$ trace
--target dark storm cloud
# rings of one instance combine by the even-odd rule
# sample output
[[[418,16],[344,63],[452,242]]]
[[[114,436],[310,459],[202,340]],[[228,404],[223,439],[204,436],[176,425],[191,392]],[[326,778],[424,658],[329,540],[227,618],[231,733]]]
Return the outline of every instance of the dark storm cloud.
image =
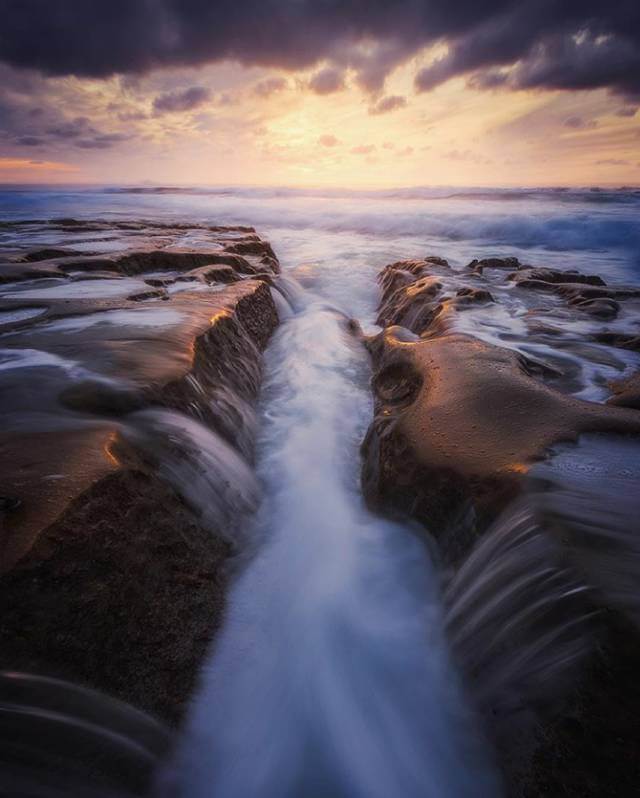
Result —
[[[309,81],[308,86],[314,93],[321,95],[331,94],[344,89],[345,83],[344,72],[339,69],[328,67],[319,71],[312,76]]]
[[[559,0],[542,3],[532,0],[522,3],[507,3],[463,35],[451,37],[447,54],[419,72],[416,77],[416,89],[426,91],[457,75],[471,73],[470,84],[480,88],[496,88],[502,85],[510,88],[591,89],[606,87],[621,93],[632,95],[640,92],[640,4],[635,0],[618,0],[614,2]],[[514,66],[508,71],[495,68]]]
[[[194,86],[186,89],[161,94],[156,97],[153,102],[153,109],[157,114],[177,112],[183,112],[192,110],[202,105],[210,99],[210,93],[207,88],[199,86]]]
[[[39,98],[43,104],[32,106],[25,105],[24,98],[14,93],[9,95],[0,90],[0,139],[4,142],[20,147],[32,147],[45,146],[56,149],[66,149],[73,147],[84,149],[106,149],[132,137],[125,134],[101,130],[86,116],[77,116],[70,119],[64,118],[54,103],[47,104],[46,98]]]
[[[87,117],[76,117],[75,119],[68,121],[61,122],[45,128],[44,133],[51,137],[63,139],[72,139],[88,133],[94,132]]]
[[[46,142],[45,140],[39,137],[27,135],[23,135],[25,136],[20,136],[15,139],[15,143],[21,146],[39,146]]]
[[[357,80],[367,91],[380,91],[387,73],[429,43],[446,43],[448,54],[418,73],[415,87],[423,92],[457,75],[473,75],[479,87],[587,89],[604,86],[629,95],[640,94],[640,3],[636,0],[459,0],[455,4],[445,0],[321,0],[251,0],[227,4],[210,0],[111,0],[107,3],[79,0],[0,0],[0,59],[15,66],[35,68],[47,74],[103,77],[116,73],[139,73],[163,66],[196,65],[228,58],[246,64],[294,69],[307,68],[323,61],[357,70]],[[512,67],[506,75],[500,67]]]

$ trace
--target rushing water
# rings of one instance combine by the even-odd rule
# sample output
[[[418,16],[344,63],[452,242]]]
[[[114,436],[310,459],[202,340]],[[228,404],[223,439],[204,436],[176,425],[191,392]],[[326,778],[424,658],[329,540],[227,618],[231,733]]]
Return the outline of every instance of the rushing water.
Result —
[[[436,191],[372,194],[272,191],[125,193],[94,191],[10,192],[0,193],[0,215],[4,218],[175,218],[224,224],[252,224],[273,243],[284,268],[278,301],[283,321],[266,354],[266,380],[261,402],[257,470],[265,498],[246,535],[259,545],[240,571],[230,596],[226,624],[205,667],[176,760],[163,774],[158,792],[188,798],[430,798],[498,795],[499,788],[445,645],[438,575],[428,553],[411,529],[375,518],[364,507],[358,484],[358,447],[371,416],[367,356],[346,325],[351,316],[371,328],[379,295],[374,276],[386,262],[436,253],[461,266],[473,257],[508,254],[527,262],[597,272],[614,282],[630,280],[638,267],[640,198],[634,192],[488,192],[471,194]],[[595,398],[605,377],[586,365],[571,392]],[[506,319],[476,320],[489,341],[500,323],[513,330],[521,308]],[[73,243],[74,249],[109,250],[110,240],[93,240],[86,233]],[[621,373],[631,365],[621,357],[597,367]],[[12,247],[14,233],[0,233],[0,246]]]
[[[377,519],[365,510],[358,489],[358,446],[370,414],[365,353],[348,332],[343,314],[311,292],[297,301],[297,311],[281,327],[268,351],[258,462],[266,498],[255,523],[254,535],[264,542],[232,590],[226,624],[202,679],[174,777],[179,796],[234,798],[322,798],[362,798],[496,795],[496,788],[460,698],[457,682],[444,645],[436,576],[423,546],[409,530]]]

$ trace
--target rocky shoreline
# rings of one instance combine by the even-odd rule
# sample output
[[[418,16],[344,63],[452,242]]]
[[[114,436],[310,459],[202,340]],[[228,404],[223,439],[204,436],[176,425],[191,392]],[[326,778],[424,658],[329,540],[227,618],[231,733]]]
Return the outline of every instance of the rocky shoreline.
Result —
[[[7,224],[17,240],[47,243],[6,250],[0,269],[0,387],[3,392],[0,441],[0,667],[62,677],[121,699],[172,725],[180,724],[208,649],[222,622],[231,556],[245,545],[236,537],[261,498],[252,463],[257,424],[253,408],[262,382],[262,353],[278,325],[277,254],[252,228],[61,219]],[[596,275],[526,266],[514,258],[487,258],[456,270],[440,256],[389,264],[380,272],[379,334],[361,337],[371,356],[374,417],[362,446],[362,488],[367,503],[379,514],[411,520],[437,543],[451,646],[497,754],[510,797],[631,795],[635,789],[640,752],[638,608],[635,588],[640,548],[617,522],[616,507],[590,507],[591,520],[551,501],[554,475],[544,468],[561,457],[562,447],[593,435],[634,441],[640,432],[636,319],[640,288],[607,285]],[[480,667],[513,660],[545,639],[558,650],[553,672],[531,667],[508,699],[494,692],[479,698]],[[480,657],[459,639],[460,596],[468,588],[487,617],[474,642],[487,648]],[[521,617],[527,622],[498,647],[496,625]],[[599,539],[593,529],[603,512],[619,538]],[[540,507],[509,525],[510,514],[534,495]],[[565,635],[576,613],[576,635]],[[531,624],[532,610],[545,619]]]
[[[279,270],[273,250],[250,229],[63,221],[30,225],[72,241],[65,247],[13,252],[2,269],[3,279],[23,289],[4,293],[0,302],[1,342],[5,358],[24,356],[23,368],[0,371],[8,398],[0,444],[2,499],[0,667],[50,674],[102,690],[172,723],[180,721],[205,653],[223,614],[227,559],[233,550],[233,524],[242,509],[252,510],[253,487],[199,484],[205,469],[186,434],[210,436],[211,455],[250,471],[254,431],[251,409],[261,382],[261,353],[279,320],[267,281]],[[108,240],[115,253],[84,255],[72,249],[76,239]],[[198,504],[199,488],[218,492],[213,511]],[[19,315],[35,307],[41,313],[27,320]],[[197,426],[180,428],[183,415]],[[196,237],[199,250],[184,245]]]
[[[609,324],[640,291],[629,286],[609,287],[597,276],[522,266],[514,257],[473,261],[463,270],[454,270],[440,257],[389,264],[378,276],[382,291],[378,321],[384,331],[366,341],[373,363],[374,418],[363,444],[362,486],[368,502],[377,512],[416,519],[436,538],[444,565],[456,573],[512,501],[531,491],[538,466],[560,443],[575,442],[586,432],[636,436],[640,431],[637,398],[637,372],[608,385],[610,397],[604,404],[574,397],[580,387],[573,361],[562,356],[572,349],[615,364],[615,346],[638,351],[635,337],[612,331]],[[634,793],[640,749],[640,729],[634,709],[639,699],[635,675],[640,664],[640,639],[635,608],[618,603],[597,577],[597,557],[614,557],[613,573],[636,567],[636,551],[628,545],[612,553],[585,526],[573,528],[570,520],[543,521],[554,534],[564,571],[586,595],[578,611],[594,618],[584,642],[585,654],[569,671],[570,680],[552,700],[516,708],[534,715],[533,727],[524,739],[512,725],[505,736],[497,706],[483,707],[490,736],[495,736],[509,796],[620,796]],[[515,290],[529,307],[508,325],[498,324],[483,337],[467,332],[465,315],[484,307],[489,319],[499,318],[498,304],[511,302]],[[512,649],[521,643],[516,637],[503,644],[503,659],[518,653]],[[490,626],[477,642],[492,647]],[[559,325],[573,326],[579,333],[562,336]],[[616,506],[597,508],[614,518]],[[584,563],[596,557],[594,569],[587,573]],[[540,599],[531,589],[531,606]],[[588,327],[579,319],[582,314],[589,318]]]

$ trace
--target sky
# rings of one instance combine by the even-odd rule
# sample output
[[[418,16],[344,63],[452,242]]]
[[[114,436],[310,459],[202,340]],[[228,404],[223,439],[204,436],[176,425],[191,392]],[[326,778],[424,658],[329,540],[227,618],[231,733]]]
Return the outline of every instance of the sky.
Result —
[[[0,0],[0,183],[96,183],[136,185],[279,185],[367,187],[450,185],[479,186],[640,185],[640,2],[634,0],[250,0]]]

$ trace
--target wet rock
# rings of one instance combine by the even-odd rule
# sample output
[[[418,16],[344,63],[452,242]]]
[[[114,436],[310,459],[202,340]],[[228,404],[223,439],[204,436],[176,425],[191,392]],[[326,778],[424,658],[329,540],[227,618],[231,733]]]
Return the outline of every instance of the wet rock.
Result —
[[[523,476],[554,442],[574,439],[584,431],[640,432],[640,417],[631,412],[585,402],[561,394],[529,376],[518,354],[463,335],[444,335],[409,343],[398,338],[394,328],[389,328],[370,346],[374,362],[375,416],[363,445],[363,489],[372,507],[418,518],[438,540],[446,562],[456,562],[495,516],[521,489]]]
[[[620,304],[614,300],[606,297],[600,298],[573,300],[568,304],[596,318],[607,320],[616,318],[620,310]]]
[[[45,529],[28,556],[0,580],[0,603],[4,607],[0,632],[0,665],[5,668],[55,675],[102,690],[174,723],[181,718],[211,637],[222,621],[225,582],[222,568],[230,546],[203,527],[170,487],[151,475],[125,469],[100,480],[71,502],[54,523]]]
[[[626,378],[610,382],[609,385],[613,392],[613,396],[607,400],[607,404],[612,405],[633,408],[640,411],[640,373],[636,373]]]
[[[502,269],[515,270],[523,268],[516,257],[499,258],[493,257],[494,258],[476,259],[472,260],[465,268],[478,274],[482,274],[485,268],[494,269]]]
[[[558,441],[575,441],[583,431],[640,434],[640,386],[637,375],[608,384],[614,394],[605,405],[578,400],[541,382],[546,379],[576,392],[585,387],[575,363],[583,358],[621,372],[625,361],[598,346],[591,352],[586,337],[612,347],[638,350],[637,336],[604,330],[583,336],[571,325],[580,310],[593,316],[590,327],[616,316],[620,301],[637,296],[636,287],[609,287],[597,276],[519,266],[506,279],[528,289],[517,314],[504,312],[510,297],[495,274],[484,283],[483,268],[509,268],[504,265],[471,263],[466,273],[444,272],[423,262],[410,261],[391,265],[381,272],[380,323],[392,325],[366,343],[373,359],[374,420],[363,443],[362,485],[367,501],[379,512],[416,519],[436,538],[441,557],[451,572],[466,573],[460,565],[489,540],[484,534],[499,513],[531,484],[530,475]],[[591,563],[587,612],[595,616],[582,659],[572,664],[569,678],[547,687],[556,697],[515,706],[509,735],[493,706],[484,711],[490,733],[494,736],[511,798],[565,795],[575,798],[631,795],[636,784],[640,731],[636,674],[640,661],[640,639],[637,628],[594,585],[612,578],[611,562],[597,543],[585,554],[590,518],[573,539],[563,527],[554,530],[564,573],[578,584],[586,578],[586,563]],[[476,327],[479,337],[461,333],[458,322],[492,300],[497,308],[487,308],[485,326]],[[504,585],[505,595],[527,583],[528,575],[517,585]],[[424,289],[435,281],[442,283],[431,295]],[[468,314],[456,316],[466,298]],[[560,309],[554,294],[566,300]],[[526,655],[516,644],[515,657]],[[544,611],[534,603],[537,619]],[[500,706],[512,696],[499,696]],[[497,347],[486,340],[505,342]]]
[[[74,250],[70,250],[51,248],[45,248],[43,249],[33,250],[22,256],[21,260],[27,262],[34,262],[59,258],[72,257],[82,254]]]
[[[640,352],[640,336],[635,336],[622,333],[608,332],[595,333],[594,337],[595,340],[601,343],[612,346],[633,351]]]
[[[468,305],[480,303],[491,303],[495,301],[492,295],[488,290],[470,287],[463,287],[456,292],[456,305],[459,307],[464,307],[464,305]]]
[[[508,279],[519,285],[526,287],[535,287],[539,283],[549,283],[554,285],[561,284],[584,284],[596,286],[604,286],[607,284],[598,275],[586,275],[574,270],[556,270],[548,268],[523,268],[509,275]]]
[[[451,296],[447,285],[454,274],[445,259],[435,257],[417,261],[404,261],[389,265],[380,273],[378,280],[383,290],[376,323],[382,326],[397,325],[404,327],[419,335],[432,334],[435,328],[444,329],[450,322],[450,318],[457,312],[471,307],[494,302],[491,292],[484,288],[467,285],[454,289],[456,294]]]
[[[21,437],[7,425],[0,436],[0,459],[7,467],[6,473],[0,473],[2,485],[15,485],[18,496],[29,496],[44,479],[50,500],[40,502],[36,516],[17,517],[2,531],[13,540],[8,564],[24,554],[41,529],[53,520],[64,502],[70,500],[114,467],[109,442],[117,432],[111,419],[144,406],[159,405],[183,412],[207,424],[245,454],[249,453],[254,429],[243,421],[247,405],[256,397],[261,377],[261,352],[279,321],[268,285],[257,280],[243,280],[211,293],[179,293],[169,303],[179,320],[169,328],[163,326],[157,310],[136,302],[128,324],[88,325],[63,334],[37,325],[5,336],[4,345],[19,352],[21,347],[47,353],[41,366],[13,371],[9,369],[2,372],[4,401],[0,410],[19,418],[19,412],[29,412],[36,418],[50,418],[53,411],[62,413],[54,428],[63,425],[63,429],[38,436],[21,446]],[[89,430],[84,419],[66,415],[65,409],[102,416],[103,425],[93,419]],[[100,380],[64,370],[69,362],[101,376]],[[136,315],[151,312],[158,323],[136,326]],[[63,410],[57,411],[52,403],[57,400]]]
[[[162,289],[157,289],[153,290],[145,291],[133,294],[128,296],[128,301],[138,302],[145,301],[151,299],[161,299],[168,298],[166,291]]]
[[[156,277],[152,278],[145,278],[144,282],[149,285],[153,287],[165,287],[171,284],[175,281],[173,277],[159,278]]]
[[[407,281],[388,294],[388,298],[382,303],[376,323],[380,325],[396,324],[406,327],[414,332],[419,334],[427,328],[440,308],[439,298],[444,285],[437,277],[429,276]]]
[[[20,507],[22,503],[20,499],[14,497],[0,496],[0,513],[8,513],[12,512],[16,510]]]
[[[230,283],[235,282],[240,279],[236,271],[231,266],[219,264],[219,265],[205,267],[198,271],[206,283]]]
[[[44,278],[63,278],[66,276],[58,269],[56,265],[52,265],[48,262],[41,264],[29,264],[28,266],[23,263],[13,261],[9,262],[0,263],[0,284],[4,285],[11,283],[34,279]]]
[[[245,255],[252,255],[261,256],[265,262],[277,265],[278,262],[274,251],[270,244],[254,237],[252,240],[244,240],[232,243],[225,246],[227,252]]]
[[[59,394],[59,401],[65,406],[73,410],[82,411],[104,416],[122,416],[144,407],[146,401],[142,391],[123,387],[117,383],[101,380],[87,380],[74,383]]]
[[[77,276],[47,284],[57,292],[44,303],[48,314],[10,329],[4,334],[0,416],[0,480],[6,500],[0,511],[0,603],[9,608],[0,622],[0,669],[26,669],[53,674],[102,689],[175,723],[182,716],[199,664],[221,619],[224,604],[225,562],[232,550],[227,538],[245,502],[230,473],[217,477],[211,459],[203,476],[197,458],[180,479],[193,447],[188,434],[210,436],[210,457],[243,464],[238,473],[248,472],[256,426],[252,408],[261,381],[261,353],[279,320],[269,286],[262,280],[250,279],[254,271],[269,272],[267,266],[222,249],[232,236],[249,230],[199,228],[198,241],[210,237],[211,252],[160,250],[147,245],[162,238],[163,247],[194,226],[150,226],[144,223],[63,222],[24,225],[40,236],[43,224],[53,229],[123,231],[123,250],[103,257],[66,256],[37,264],[38,274],[82,271],[99,281],[82,281],[90,291],[70,300],[59,287],[77,285]],[[219,480],[212,502],[217,512],[198,504],[200,479]],[[164,287],[182,276],[186,286],[169,297]],[[151,290],[130,294],[138,273]],[[122,284],[124,294],[100,297],[101,289]],[[144,238],[146,250],[130,249],[131,235]],[[0,308],[13,309],[17,300],[2,297]],[[143,427],[153,413],[160,414],[157,427]],[[160,424],[162,418],[174,419],[174,428]]]

